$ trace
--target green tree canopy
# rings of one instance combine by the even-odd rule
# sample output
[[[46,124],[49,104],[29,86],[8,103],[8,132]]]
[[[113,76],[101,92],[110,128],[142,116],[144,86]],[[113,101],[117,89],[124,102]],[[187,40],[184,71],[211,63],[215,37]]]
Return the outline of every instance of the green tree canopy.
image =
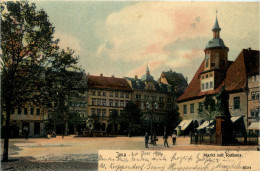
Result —
[[[34,103],[40,99],[42,91],[41,90],[42,86],[41,81],[44,80],[44,68],[47,64],[48,59],[53,56],[58,49],[57,45],[58,41],[53,39],[54,28],[49,21],[48,16],[43,10],[37,10],[35,4],[31,4],[27,1],[15,1],[17,2],[8,1],[1,3],[1,62],[1,105],[3,110],[6,114],[5,124],[6,130],[5,135],[3,160],[7,162],[8,158],[9,132],[10,114],[11,108],[25,105],[29,101]]]
[[[199,108],[198,110],[198,114],[199,118],[204,119],[209,121],[210,120],[214,120],[217,114],[218,116],[219,112],[216,101],[213,98],[213,96],[206,96],[204,101],[203,104],[202,108]]]
[[[126,125],[127,125],[128,133],[129,136],[131,136],[131,131],[134,127],[138,127],[139,126],[137,125],[142,123],[142,114],[140,110],[136,104],[132,101],[129,101],[126,105],[123,111],[123,112],[120,117],[121,119],[121,124]]]

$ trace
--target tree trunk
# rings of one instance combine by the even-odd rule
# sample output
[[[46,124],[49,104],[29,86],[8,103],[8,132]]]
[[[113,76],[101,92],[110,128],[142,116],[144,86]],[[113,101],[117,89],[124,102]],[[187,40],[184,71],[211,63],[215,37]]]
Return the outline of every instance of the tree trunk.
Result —
[[[9,133],[10,117],[11,105],[9,105],[11,104],[7,105],[6,110],[6,114],[5,127],[4,144],[3,160],[5,162],[9,161],[8,160],[8,156],[9,144]]]

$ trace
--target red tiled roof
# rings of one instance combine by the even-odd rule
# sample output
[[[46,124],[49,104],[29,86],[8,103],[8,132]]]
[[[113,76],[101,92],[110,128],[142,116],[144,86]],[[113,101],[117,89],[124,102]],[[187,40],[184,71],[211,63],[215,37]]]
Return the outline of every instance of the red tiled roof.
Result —
[[[132,90],[130,86],[124,78],[109,77],[101,76],[97,76],[87,75],[88,81],[88,88],[106,89],[124,90]]]
[[[259,51],[253,50],[243,49],[242,51],[233,63],[231,64],[226,73],[226,77],[216,89],[214,90],[205,91],[201,92],[200,89],[200,83],[199,74],[203,71],[204,61],[203,61],[186,90],[182,96],[176,101],[180,102],[183,101],[187,101],[193,99],[199,98],[205,95],[218,93],[221,89],[224,84],[226,89],[226,90],[231,92],[234,91],[239,91],[243,90],[246,86],[246,76],[250,74],[255,73],[253,74],[259,73]]]

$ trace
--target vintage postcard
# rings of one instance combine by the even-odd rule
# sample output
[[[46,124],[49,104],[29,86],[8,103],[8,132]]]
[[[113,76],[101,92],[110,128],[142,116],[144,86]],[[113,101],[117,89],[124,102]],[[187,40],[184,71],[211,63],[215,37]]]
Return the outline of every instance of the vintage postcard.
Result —
[[[260,169],[259,156],[259,113],[260,109],[259,70],[260,35],[259,10],[260,4],[256,1],[249,2],[187,1],[87,1],[17,0],[1,2],[1,170],[105,170],[109,171],[150,170],[160,171],[175,170],[181,171],[190,170],[206,171],[211,170],[247,170],[256,171]]]

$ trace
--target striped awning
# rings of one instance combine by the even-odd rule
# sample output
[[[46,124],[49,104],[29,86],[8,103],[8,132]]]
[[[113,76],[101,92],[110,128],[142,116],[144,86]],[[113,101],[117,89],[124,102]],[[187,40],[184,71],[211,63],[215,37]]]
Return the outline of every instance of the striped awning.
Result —
[[[203,129],[207,127],[209,128],[212,128],[214,127],[214,124],[213,127],[212,126],[212,125],[209,127],[208,126],[214,122],[214,120],[209,120],[211,121],[206,121],[197,128],[198,130]]]
[[[259,130],[260,126],[260,122],[252,122],[248,128],[248,130]]]
[[[239,119],[243,117],[244,116],[232,116],[231,119],[233,123],[234,123],[239,120]]]
[[[180,128],[182,131],[186,129],[192,122],[192,120],[184,120],[174,129],[177,130],[180,126]]]

